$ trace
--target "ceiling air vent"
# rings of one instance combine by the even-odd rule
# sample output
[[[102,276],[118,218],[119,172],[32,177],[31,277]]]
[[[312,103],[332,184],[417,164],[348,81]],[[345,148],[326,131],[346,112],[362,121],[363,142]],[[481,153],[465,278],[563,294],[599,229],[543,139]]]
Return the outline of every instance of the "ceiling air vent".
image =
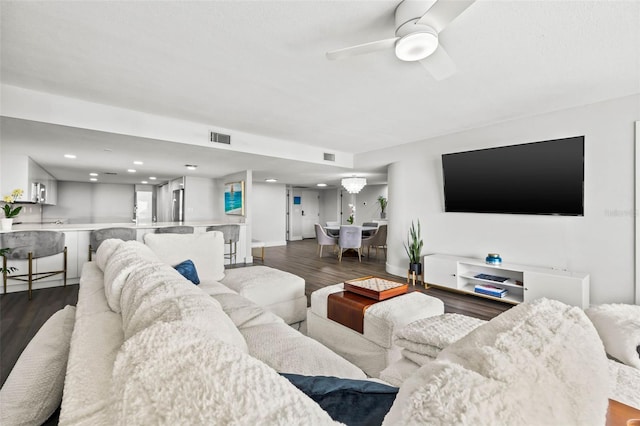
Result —
[[[324,160],[327,161],[331,161],[335,162],[335,154],[328,153],[324,153]]]
[[[226,144],[230,144],[231,135],[228,135],[215,132],[210,132],[210,141],[212,142]]]
[[[108,175],[112,175],[114,176],[118,174],[115,172],[106,172],[103,174]]]

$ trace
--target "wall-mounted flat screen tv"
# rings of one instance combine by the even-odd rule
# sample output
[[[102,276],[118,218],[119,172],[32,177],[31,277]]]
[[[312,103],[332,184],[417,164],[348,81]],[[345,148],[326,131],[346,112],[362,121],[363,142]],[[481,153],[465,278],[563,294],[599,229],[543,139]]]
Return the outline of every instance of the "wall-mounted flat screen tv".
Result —
[[[442,154],[445,208],[446,212],[533,214],[584,216],[584,136],[575,137],[447,154]]]

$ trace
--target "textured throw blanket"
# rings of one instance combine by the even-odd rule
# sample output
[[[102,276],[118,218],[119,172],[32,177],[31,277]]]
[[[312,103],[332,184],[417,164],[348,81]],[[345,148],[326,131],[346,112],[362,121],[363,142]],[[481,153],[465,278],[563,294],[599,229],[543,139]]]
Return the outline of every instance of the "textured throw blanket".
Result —
[[[640,305],[616,304],[605,304],[592,307],[585,310],[587,315],[593,323],[597,330],[608,354],[625,364],[640,370]]]
[[[640,410],[640,370],[621,363],[614,360],[608,360],[611,381],[611,387],[610,398]]]
[[[393,406],[384,421],[385,425],[450,425],[455,424],[490,425],[544,425],[557,424],[604,425],[608,401],[609,381],[606,356],[596,330],[581,309],[546,299],[540,299],[532,303],[523,303],[505,312],[442,351],[436,361],[426,364],[403,383]]]
[[[480,319],[453,313],[424,318],[422,318],[407,325],[398,332],[395,337],[395,344],[405,349],[402,352],[404,356],[420,365],[423,365],[439,355],[441,350],[446,347],[465,336],[476,328],[487,322]]]
[[[283,377],[266,365],[232,346],[210,337],[207,333],[181,320],[168,323],[158,322],[141,331],[125,342],[114,364],[112,389],[114,401],[111,418],[112,424],[125,425],[284,425],[321,425],[336,424],[326,412]]]

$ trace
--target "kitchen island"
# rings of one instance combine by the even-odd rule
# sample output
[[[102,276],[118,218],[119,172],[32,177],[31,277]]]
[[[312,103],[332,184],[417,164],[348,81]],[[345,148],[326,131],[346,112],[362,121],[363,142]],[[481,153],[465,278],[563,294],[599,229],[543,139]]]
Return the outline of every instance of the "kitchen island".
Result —
[[[136,239],[142,243],[146,233],[154,233],[157,228],[173,226],[193,226],[195,233],[205,232],[208,226],[228,224],[228,222],[213,221],[173,222],[160,222],[140,224],[132,223],[105,223],[71,224],[46,223],[40,224],[18,224],[13,226],[11,231],[0,231],[0,233],[18,231],[27,231],[42,230],[63,232],[65,236],[65,243],[67,247],[67,284],[78,284],[83,265],[88,259],[90,233],[94,230],[115,227],[128,227],[136,229]],[[251,238],[247,233],[246,223],[237,223],[240,227],[240,236],[237,245],[237,263],[253,263],[250,247]],[[63,262],[63,254],[34,260],[34,272],[60,269]],[[64,281],[58,275],[33,282],[33,290],[64,285]],[[27,283],[15,280],[7,280],[7,292],[27,291]],[[27,260],[10,260],[9,265],[17,268],[14,274],[28,273]]]

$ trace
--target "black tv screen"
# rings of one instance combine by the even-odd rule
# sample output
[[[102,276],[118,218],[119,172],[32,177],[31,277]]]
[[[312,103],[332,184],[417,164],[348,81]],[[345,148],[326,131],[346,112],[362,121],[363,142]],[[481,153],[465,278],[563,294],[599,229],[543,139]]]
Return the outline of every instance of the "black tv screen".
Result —
[[[575,137],[442,155],[445,208],[445,212],[462,212],[559,215],[584,216],[583,200],[584,166],[584,136]]]

